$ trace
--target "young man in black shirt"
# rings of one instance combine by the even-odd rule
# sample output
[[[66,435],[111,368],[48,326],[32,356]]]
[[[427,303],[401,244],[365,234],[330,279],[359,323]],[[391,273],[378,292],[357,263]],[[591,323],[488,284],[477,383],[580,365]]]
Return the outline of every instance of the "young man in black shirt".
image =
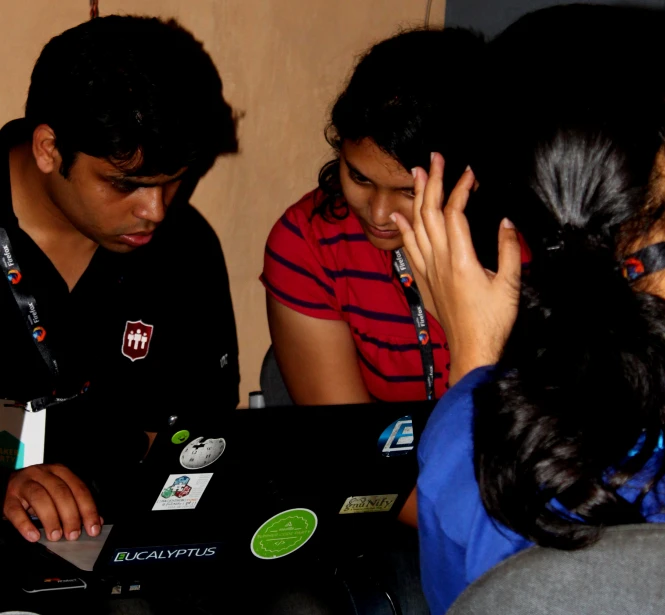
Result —
[[[34,542],[40,536],[29,515],[37,515],[49,540],[78,539],[82,525],[89,536],[99,534],[102,521],[89,485],[99,474],[128,472],[146,452],[150,434],[167,425],[168,417],[193,412],[213,412],[237,406],[239,377],[236,330],[224,258],[214,231],[186,201],[198,179],[207,172],[219,155],[237,151],[234,116],[223,97],[221,80],[208,54],[194,38],[176,23],[147,18],[108,16],[74,27],[47,43],[33,71],[24,118],[7,124],[0,132],[0,262],[3,275],[0,281],[0,398],[47,407],[44,463],[5,474],[4,514],[26,539]]]

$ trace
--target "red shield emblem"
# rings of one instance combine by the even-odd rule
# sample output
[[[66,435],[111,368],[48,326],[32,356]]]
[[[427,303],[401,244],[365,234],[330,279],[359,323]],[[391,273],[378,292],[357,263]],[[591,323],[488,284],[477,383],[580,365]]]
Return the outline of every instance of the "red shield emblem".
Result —
[[[132,361],[145,358],[147,356],[154,327],[141,321],[136,322],[132,321],[127,321],[125,328],[123,337],[122,354]]]

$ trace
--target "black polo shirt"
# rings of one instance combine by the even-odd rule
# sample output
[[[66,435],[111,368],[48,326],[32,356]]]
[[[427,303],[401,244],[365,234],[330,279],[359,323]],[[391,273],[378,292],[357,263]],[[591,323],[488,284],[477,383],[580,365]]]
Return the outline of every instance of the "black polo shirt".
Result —
[[[71,292],[51,261],[19,226],[12,208],[8,154],[11,147],[29,137],[21,120],[9,123],[0,132],[0,226],[6,229],[22,272],[21,284],[26,284],[38,303],[39,316],[61,371],[56,381],[36,347],[6,280],[0,278],[0,398],[27,401],[56,391],[60,397],[76,393],[89,381],[87,392],[72,401],[47,410],[45,462],[62,462],[76,469],[102,462],[125,461],[141,453],[142,431],[157,431],[166,426],[168,416],[197,412],[217,412],[238,405],[239,368],[236,330],[225,262],[218,238],[203,217],[189,204],[173,203],[150,243],[127,254],[117,254],[99,247],[83,275]]]

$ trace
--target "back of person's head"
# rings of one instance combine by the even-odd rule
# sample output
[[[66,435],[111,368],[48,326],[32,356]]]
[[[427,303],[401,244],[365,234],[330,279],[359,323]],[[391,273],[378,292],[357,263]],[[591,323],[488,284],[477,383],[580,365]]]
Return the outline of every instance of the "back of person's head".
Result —
[[[476,77],[474,72],[484,48],[483,38],[467,30],[452,28],[448,29],[420,29],[405,31],[378,43],[361,56],[348,83],[332,107],[325,138],[337,153],[345,139],[356,143],[368,138],[408,170],[416,166],[429,168],[430,152],[442,152],[447,162],[446,186],[451,187],[469,162],[468,122],[474,120],[470,105],[474,100],[472,93]],[[322,168],[319,178],[319,185],[325,193],[334,197],[340,196],[338,160],[333,160]]]
[[[653,168],[663,144],[665,107],[657,72],[650,75],[654,83],[631,82],[636,73],[647,75],[656,65],[658,57],[648,55],[656,41],[640,45],[637,34],[652,35],[654,23],[643,29],[645,13],[613,12],[625,35],[621,41],[586,34],[571,16],[571,21],[528,18],[530,29],[503,43],[511,54],[491,56],[493,62],[515,57],[523,40],[536,41],[537,67],[528,82],[521,78],[524,64],[504,65],[495,76],[497,109],[506,122],[486,134],[506,137],[503,159],[489,160],[479,187],[500,217],[508,215],[523,235],[533,256],[523,280],[520,312],[492,382],[477,390],[474,436],[476,473],[485,507],[494,518],[538,544],[566,548],[581,546],[595,539],[601,526],[640,521],[640,499],[659,477],[658,471],[640,479],[641,495],[633,506],[616,492],[641,470],[661,439],[665,401],[665,300],[632,284],[622,275],[621,258],[647,242],[648,233],[662,223],[663,205],[654,196],[659,188],[653,185]],[[577,60],[574,65],[565,64],[556,72],[560,44]],[[625,63],[613,72],[604,63],[604,49]],[[556,29],[554,52],[544,43],[552,27]],[[535,52],[528,45],[521,50],[522,57]],[[602,47],[588,52],[589,39]],[[592,16],[594,7],[585,7],[582,14]],[[530,115],[519,117],[528,106]]]
[[[629,143],[633,133],[645,134],[665,94],[665,79],[660,78],[665,12],[651,9],[593,5],[565,5],[536,11],[521,18],[488,44],[486,57],[478,76],[482,84],[481,96],[484,106],[478,113],[470,139],[474,145],[473,169],[480,184],[502,185],[502,190],[510,191],[512,178],[523,178],[530,164],[530,156],[548,121],[551,129],[558,123],[611,127],[614,137]],[[495,236],[500,219],[512,212],[500,211],[495,200],[484,199],[480,194],[471,203],[470,214],[479,255],[487,268],[496,268]]]
[[[174,20],[129,16],[109,16],[92,20],[70,29],[52,39],[44,48],[34,68],[24,114],[31,129],[46,123],[55,133],[57,147],[63,161],[61,171],[66,177],[79,152],[109,160],[129,174],[139,176],[171,175],[186,167],[198,175],[205,174],[218,155],[237,151],[234,114],[223,97],[221,79],[211,59],[198,41]]]

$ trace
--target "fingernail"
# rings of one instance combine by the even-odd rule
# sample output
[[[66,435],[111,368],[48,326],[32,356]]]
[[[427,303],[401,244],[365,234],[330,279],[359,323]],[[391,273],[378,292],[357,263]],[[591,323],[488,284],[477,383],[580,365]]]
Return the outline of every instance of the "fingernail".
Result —
[[[515,226],[508,218],[504,218],[502,221],[502,226],[507,229],[513,229],[516,227]]]
[[[431,152],[430,155],[430,162],[432,162],[434,158],[435,154],[435,152]]]
[[[93,536],[93,537],[98,535],[100,531],[101,527],[97,524],[96,524],[92,526],[90,530],[90,535]]]
[[[67,539],[73,541],[78,539],[79,538],[81,533],[80,530],[77,530],[70,532]]]
[[[56,541],[60,540],[60,539],[62,536],[62,531],[60,530],[54,530],[50,535],[51,540]]]
[[[390,220],[396,223],[396,215],[393,213],[389,215]]]
[[[100,516],[100,523],[103,527],[104,523],[104,518]]]
[[[27,533],[27,539],[33,542],[39,540],[40,536],[39,532],[35,531],[36,530],[32,530]]]
[[[465,169],[465,172],[471,171],[471,166],[469,165],[467,165]]]
[[[417,168],[415,167],[411,169],[411,173],[415,180],[417,177]]]

